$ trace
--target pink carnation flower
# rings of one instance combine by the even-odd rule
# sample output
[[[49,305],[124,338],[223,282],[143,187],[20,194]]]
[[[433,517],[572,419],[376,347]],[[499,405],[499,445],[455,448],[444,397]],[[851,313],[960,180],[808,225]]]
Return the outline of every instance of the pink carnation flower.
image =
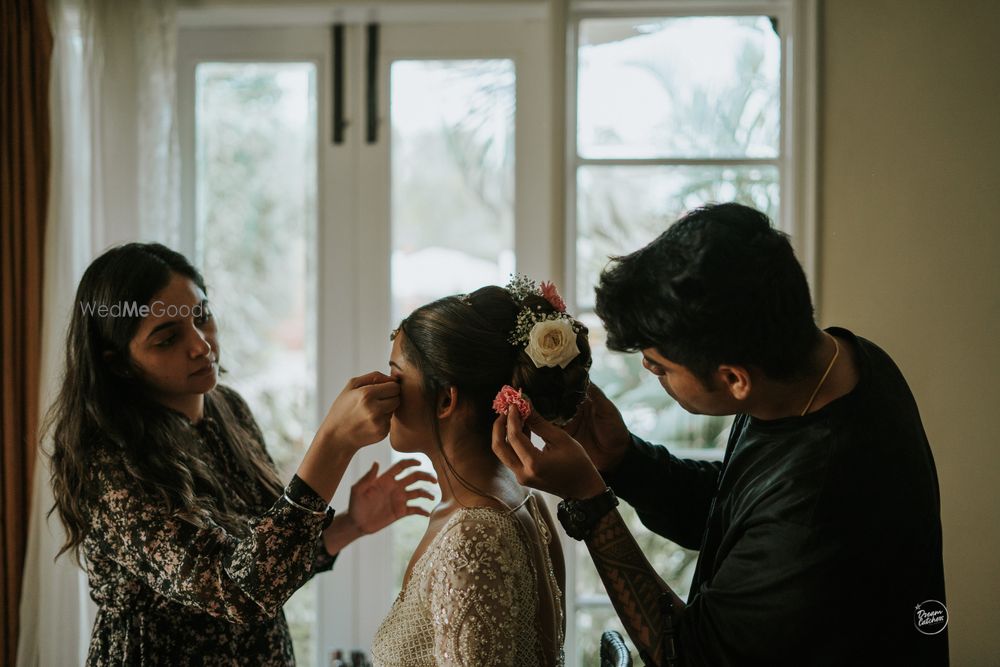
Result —
[[[539,285],[543,296],[558,312],[566,312],[566,305],[563,299],[558,293],[556,286],[551,282],[543,282]]]
[[[521,390],[512,387],[508,385],[504,385],[495,398],[492,407],[498,414],[507,415],[509,411],[510,407],[515,407],[523,418],[527,418],[531,413],[532,409],[530,403],[524,398]]]

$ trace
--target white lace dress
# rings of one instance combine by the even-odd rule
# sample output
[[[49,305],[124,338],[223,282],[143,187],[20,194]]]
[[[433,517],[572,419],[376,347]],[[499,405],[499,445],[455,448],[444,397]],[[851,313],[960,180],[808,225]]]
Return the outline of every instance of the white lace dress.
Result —
[[[525,509],[506,510],[471,508],[456,511],[415,564],[406,587],[400,592],[373,640],[374,667],[416,667],[449,666],[480,667],[502,666],[521,667],[563,665],[563,610],[561,586],[557,583],[547,543],[553,538],[536,504],[540,501],[531,495]],[[529,511],[539,537],[533,540],[514,513]]]

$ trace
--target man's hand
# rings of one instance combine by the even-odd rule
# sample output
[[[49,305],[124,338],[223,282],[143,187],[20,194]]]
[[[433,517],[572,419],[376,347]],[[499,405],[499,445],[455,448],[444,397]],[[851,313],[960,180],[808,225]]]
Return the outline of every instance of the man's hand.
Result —
[[[492,449],[502,463],[513,471],[519,483],[551,493],[564,498],[584,499],[598,495],[605,490],[606,485],[581,445],[563,430],[535,414],[530,414],[525,425],[517,409],[511,409],[508,415],[502,415],[495,420],[492,437]],[[545,447],[539,451],[531,441],[529,433],[525,431],[525,426],[545,440]]]
[[[577,415],[563,429],[580,444],[599,471],[604,472],[612,471],[620,462],[631,444],[631,437],[619,411],[616,407],[593,382],[588,389],[588,396],[580,407]]]

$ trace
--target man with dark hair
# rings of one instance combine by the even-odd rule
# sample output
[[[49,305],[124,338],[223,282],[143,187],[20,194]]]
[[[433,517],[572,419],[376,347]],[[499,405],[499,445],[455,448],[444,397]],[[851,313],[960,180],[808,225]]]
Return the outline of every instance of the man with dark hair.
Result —
[[[563,497],[558,516],[569,535],[585,541],[619,616],[647,664],[696,666],[793,665],[947,665],[948,655],[938,483],[933,459],[912,394],[898,368],[882,349],[842,328],[817,329],[806,279],[786,236],[773,228],[765,214],[739,204],[720,204],[691,211],[645,248],[612,261],[597,286],[597,312],[606,326],[610,349],[642,352],[644,366],[657,377],[665,391],[690,413],[736,416],[722,463],[679,459],[629,433],[617,409],[595,386],[575,421],[561,430],[533,414],[523,421],[515,411],[496,420],[493,449],[521,482]],[[651,568],[616,510],[617,494],[629,502],[649,529],[700,554],[688,601],[682,602]],[[531,444],[524,426],[546,440],[540,451]]]

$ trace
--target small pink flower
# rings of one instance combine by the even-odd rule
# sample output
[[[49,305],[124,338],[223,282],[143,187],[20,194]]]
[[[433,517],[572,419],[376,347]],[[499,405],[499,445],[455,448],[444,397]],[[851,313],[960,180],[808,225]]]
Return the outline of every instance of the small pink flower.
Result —
[[[521,390],[513,388],[509,385],[504,385],[495,398],[492,407],[499,414],[504,415],[508,414],[510,407],[515,407],[523,418],[527,418],[531,413],[532,409],[530,403],[524,398]]]
[[[543,282],[539,285],[543,296],[558,312],[566,312],[566,305],[563,299],[558,293],[556,286],[551,282]]]

